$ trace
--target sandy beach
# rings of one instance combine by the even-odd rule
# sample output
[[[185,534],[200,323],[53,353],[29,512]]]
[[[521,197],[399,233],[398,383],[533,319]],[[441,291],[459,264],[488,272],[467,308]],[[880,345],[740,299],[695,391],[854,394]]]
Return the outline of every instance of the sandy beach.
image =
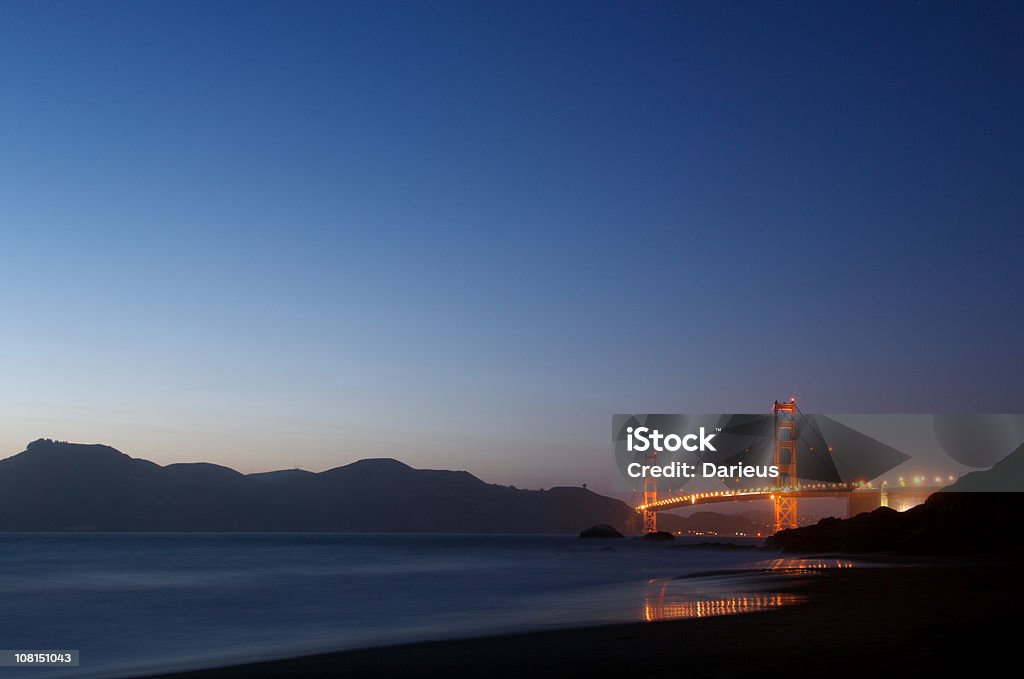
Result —
[[[879,673],[969,670],[973,672],[995,666],[1001,659],[1014,662],[1022,591],[1018,561],[937,561],[931,560],[893,566],[833,569],[797,578],[786,591],[801,595],[799,604],[739,615],[625,624],[372,648],[166,675],[191,679],[211,677],[432,677],[437,676],[542,677],[587,676],[593,677],[746,676],[821,674],[847,676]]]

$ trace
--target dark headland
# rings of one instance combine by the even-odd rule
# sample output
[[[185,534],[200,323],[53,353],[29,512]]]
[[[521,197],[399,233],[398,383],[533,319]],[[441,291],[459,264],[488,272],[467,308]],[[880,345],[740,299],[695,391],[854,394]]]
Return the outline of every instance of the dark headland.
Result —
[[[884,507],[845,520],[826,518],[814,525],[780,532],[766,540],[766,547],[787,552],[837,552],[855,554],[886,552],[916,555],[986,555],[1021,556],[1024,546],[1018,536],[1024,522],[1024,493],[1009,490],[1024,488],[1024,445],[987,470],[972,472],[931,497],[923,504],[901,513]]]

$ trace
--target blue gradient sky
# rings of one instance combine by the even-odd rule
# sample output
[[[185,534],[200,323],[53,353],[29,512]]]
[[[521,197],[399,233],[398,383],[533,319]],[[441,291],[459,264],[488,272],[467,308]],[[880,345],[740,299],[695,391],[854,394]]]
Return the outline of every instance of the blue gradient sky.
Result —
[[[0,300],[0,451],[9,455],[39,436],[107,443],[158,462],[209,460],[250,472],[297,465],[316,471],[370,456],[395,456],[416,466],[465,468],[488,480],[533,487],[586,482],[603,489],[611,469],[610,414],[617,412],[763,412],[774,398],[796,395],[807,412],[1024,411],[1021,282],[1024,204],[1024,6],[998,3],[459,3],[11,2],[0,3]]]

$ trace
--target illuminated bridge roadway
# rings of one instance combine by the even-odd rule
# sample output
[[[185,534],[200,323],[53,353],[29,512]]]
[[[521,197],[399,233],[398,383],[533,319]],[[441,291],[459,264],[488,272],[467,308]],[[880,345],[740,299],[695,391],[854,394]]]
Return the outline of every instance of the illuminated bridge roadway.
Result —
[[[867,495],[872,494],[877,498],[877,506],[889,506],[901,511],[922,502],[928,495],[941,489],[941,485],[930,486],[917,484],[913,485],[891,486],[887,483],[881,486],[866,482],[844,483],[814,482],[785,487],[767,486],[758,488],[710,491],[668,497],[634,507],[635,511],[642,514],[652,513],[696,505],[725,502],[769,501],[776,503],[782,498],[850,498],[854,493]]]
[[[658,500],[649,504],[643,504],[634,508],[639,512],[668,510],[692,505],[725,502],[764,500],[774,500],[777,494],[784,494],[790,497],[846,497],[852,492],[868,485],[863,483],[814,483],[787,487],[771,486],[753,489],[746,489],[711,491],[671,497]]]

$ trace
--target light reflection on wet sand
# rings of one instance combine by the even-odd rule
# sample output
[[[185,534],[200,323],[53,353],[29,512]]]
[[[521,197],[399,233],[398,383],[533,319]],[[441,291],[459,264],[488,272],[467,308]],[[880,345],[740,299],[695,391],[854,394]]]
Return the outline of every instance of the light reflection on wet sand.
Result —
[[[855,568],[854,562],[846,559],[813,557],[801,558],[780,558],[761,562],[758,567],[782,575],[798,575],[809,574],[828,569],[839,568]]]
[[[678,581],[666,579],[650,581],[643,598],[640,614],[642,620],[649,622],[741,614],[792,605],[806,600],[806,596],[796,593],[772,591],[728,591],[728,580],[743,579],[758,575],[801,576],[817,573],[824,570],[854,568],[856,563],[845,559],[812,557],[808,558],[779,558],[758,563],[750,570],[722,574],[723,578],[714,585],[699,588],[681,587]]]
[[[701,618],[746,613],[780,607],[801,602],[806,597],[789,593],[749,593],[732,596],[689,599],[682,597],[675,600],[670,596],[659,596],[647,598],[644,603],[641,616],[644,621],[650,622],[694,618]]]

